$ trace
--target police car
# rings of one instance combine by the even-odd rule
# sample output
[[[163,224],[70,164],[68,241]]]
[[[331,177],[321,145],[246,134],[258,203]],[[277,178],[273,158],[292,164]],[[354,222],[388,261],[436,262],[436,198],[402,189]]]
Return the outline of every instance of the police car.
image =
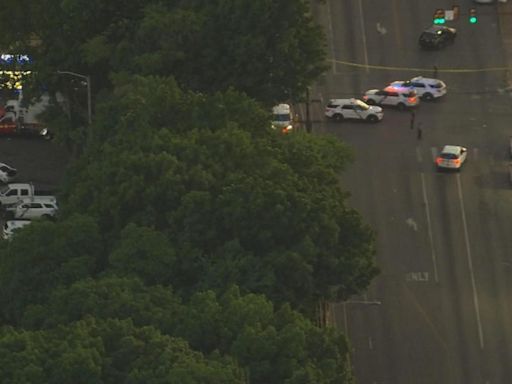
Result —
[[[390,86],[395,87],[405,87],[415,91],[420,98],[424,100],[429,101],[436,99],[443,96],[447,93],[447,87],[445,83],[439,79],[422,77],[423,76],[418,76],[406,81],[395,81],[390,84]]]
[[[382,108],[377,106],[371,106],[358,99],[352,98],[350,99],[331,99],[325,109],[325,116],[336,121],[342,121],[345,119],[361,120],[374,123],[382,120],[384,114]]]
[[[372,105],[393,106],[400,110],[404,110],[408,108],[416,107],[419,103],[419,100],[414,90],[407,88],[389,86],[382,90],[374,89],[366,91],[363,99],[368,105]]]

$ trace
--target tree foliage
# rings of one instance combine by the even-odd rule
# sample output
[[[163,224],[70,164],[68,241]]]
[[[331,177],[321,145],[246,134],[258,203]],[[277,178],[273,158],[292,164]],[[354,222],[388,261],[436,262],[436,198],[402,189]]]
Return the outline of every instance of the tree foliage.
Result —
[[[59,286],[66,286],[82,278],[88,277],[94,273],[103,254],[102,246],[103,242],[99,234],[97,225],[89,218],[81,216],[71,216],[67,221],[58,223],[48,222],[35,223],[25,228],[16,235],[12,242],[2,244],[0,248],[0,301],[2,309],[3,318],[8,321],[17,321],[26,306],[33,303],[44,302],[52,290]]]
[[[44,331],[20,331],[7,327],[0,330],[0,354],[2,382],[15,384],[30,383],[75,383],[80,384],[103,383],[107,384],[130,383],[191,383],[234,384],[243,382],[238,368],[233,362],[218,356],[207,357],[190,349],[184,340],[163,335],[154,327],[135,327],[130,320],[99,320],[89,317],[83,320]]]
[[[52,75],[57,70],[66,70],[91,75],[96,92],[110,87],[109,75],[121,72],[146,75],[174,76],[181,85],[189,89],[204,92],[224,91],[232,87],[266,103],[300,97],[305,90],[325,69],[325,52],[322,32],[309,15],[307,2],[303,0],[261,0],[256,2],[231,0],[159,1],[95,1],[69,0],[62,2],[43,0],[21,0],[11,6],[0,10],[0,22],[3,32],[0,36],[0,46],[10,47],[18,52],[30,54],[34,59],[33,67],[46,82],[58,81],[62,83],[71,79],[58,80]]]
[[[117,112],[100,116],[100,121],[108,122],[110,129],[72,171],[65,192],[68,212],[79,212],[96,218],[103,233],[114,236],[131,223],[161,231],[168,236],[168,244],[162,239],[150,246],[157,255],[137,257],[138,245],[121,246],[124,250],[131,248],[132,265],[142,264],[150,256],[158,266],[167,263],[168,268],[138,267],[138,273],[147,281],[164,285],[172,282],[178,291],[189,294],[197,290],[223,289],[234,283],[248,291],[264,293],[278,302],[290,302],[294,306],[313,307],[319,298],[342,299],[364,288],[376,272],[373,262],[373,233],[361,223],[360,215],[345,205],[346,194],[341,191],[337,176],[350,159],[350,152],[339,141],[326,137],[297,134],[283,137],[261,127],[257,132],[247,120],[237,104],[250,105],[242,96],[196,96],[181,92],[172,80],[140,77],[128,85],[121,84],[115,98],[106,103],[103,110]],[[132,228],[128,245],[143,237],[144,230]],[[251,113],[258,122],[263,113],[256,109]],[[176,251],[176,262],[163,254]],[[111,262],[115,261],[120,251],[115,249]],[[122,263],[125,270],[131,263],[125,258]],[[209,106],[203,114],[203,105]],[[144,114],[144,104],[149,106]]]

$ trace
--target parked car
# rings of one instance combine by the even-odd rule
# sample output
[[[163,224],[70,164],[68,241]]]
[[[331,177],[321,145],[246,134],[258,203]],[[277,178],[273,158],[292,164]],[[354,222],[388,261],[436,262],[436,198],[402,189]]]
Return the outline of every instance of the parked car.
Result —
[[[464,164],[466,160],[467,156],[467,148],[461,146],[453,145],[445,145],[442,150],[440,154],[436,157],[436,165],[438,170],[460,170]]]
[[[433,25],[425,30],[421,33],[419,40],[419,44],[421,48],[426,49],[438,49],[443,48],[450,44],[454,42],[457,34],[456,29],[444,26],[437,25]]]
[[[352,98],[350,99],[331,99],[325,109],[325,117],[338,121],[341,121],[345,119],[350,119],[361,120],[374,123],[383,119],[383,111],[381,107],[375,106],[370,106],[362,101],[357,99]]]
[[[393,106],[400,110],[415,107],[420,103],[415,91],[407,88],[395,87],[389,86],[382,90],[374,89],[366,91],[363,100],[369,105]]]
[[[39,218],[52,219],[56,216],[58,209],[57,202],[51,201],[44,199],[35,199],[26,201],[21,201],[14,206],[6,208],[8,218],[19,219],[35,219]]]
[[[13,180],[17,174],[17,170],[14,168],[4,163],[0,163],[0,181],[4,183],[7,183]]]
[[[390,86],[397,87],[403,87],[408,88],[415,91],[420,98],[424,100],[429,101],[439,98],[443,96],[447,93],[447,88],[446,84],[442,81],[438,79],[422,77],[423,76],[418,76],[406,81],[395,81],[390,84]]]
[[[2,233],[2,237],[7,240],[8,239],[12,238],[13,233],[18,229],[23,227],[31,223],[31,221],[29,220],[23,219],[25,220],[10,220],[6,221],[3,227]]]
[[[28,198],[45,196],[50,200],[56,201],[55,196],[49,191],[36,190],[33,184],[29,183],[10,183],[0,188],[0,206],[8,206],[16,203],[20,201]]]

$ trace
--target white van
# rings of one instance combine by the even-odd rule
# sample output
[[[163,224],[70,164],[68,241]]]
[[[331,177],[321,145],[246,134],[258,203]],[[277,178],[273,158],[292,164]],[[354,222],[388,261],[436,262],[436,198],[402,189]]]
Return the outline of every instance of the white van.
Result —
[[[290,105],[282,103],[284,104],[279,104],[273,107],[272,112],[273,116],[272,117],[272,128],[277,130],[277,129],[281,130],[284,134],[291,132],[293,129],[293,117]]]

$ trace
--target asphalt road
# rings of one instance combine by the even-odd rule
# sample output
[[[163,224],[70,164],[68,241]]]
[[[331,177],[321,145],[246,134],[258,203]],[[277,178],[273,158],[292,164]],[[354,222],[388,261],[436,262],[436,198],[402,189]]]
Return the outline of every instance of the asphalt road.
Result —
[[[499,20],[512,22],[512,14],[498,18],[497,6],[478,6],[479,23],[471,26],[467,21],[467,10],[475,5],[469,0],[460,1],[461,15],[460,20],[448,23],[459,31],[456,44],[438,52],[423,52],[417,48],[417,39],[422,29],[430,24],[435,8],[451,8],[454,2],[439,0],[331,0],[313,3],[314,16],[325,28],[332,65],[329,75],[312,90],[313,132],[334,134],[354,147],[357,159],[350,170],[342,176],[342,183],[352,194],[350,202],[378,233],[378,263],[382,272],[364,296],[351,298],[347,303],[334,305],[333,321],[349,335],[353,350],[353,364],[358,384],[404,383],[499,384],[512,383],[512,185],[509,179],[509,137],[512,133],[512,93],[507,87],[507,56]],[[383,121],[375,125],[355,122],[334,123],[323,120],[323,107],[329,98],[360,97],[366,89],[383,87],[393,80],[404,80],[418,75],[433,76],[434,66],[438,68],[437,77],[448,83],[449,93],[444,99],[431,103],[422,103],[416,112],[415,127],[410,130],[410,114],[386,108]],[[465,145],[469,150],[468,162],[461,173],[437,173],[432,163],[436,155],[445,144]],[[346,63],[367,64],[380,67],[369,69]],[[418,139],[418,125],[422,130],[422,138]]]
[[[18,173],[17,178],[12,182],[32,182],[37,187],[45,189],[57,189],[62,181],[70,157],[67,151],[53,142],[39,139],[9,138],[2,137],[0,140],[0,162],[5,163],[17,169]]]

